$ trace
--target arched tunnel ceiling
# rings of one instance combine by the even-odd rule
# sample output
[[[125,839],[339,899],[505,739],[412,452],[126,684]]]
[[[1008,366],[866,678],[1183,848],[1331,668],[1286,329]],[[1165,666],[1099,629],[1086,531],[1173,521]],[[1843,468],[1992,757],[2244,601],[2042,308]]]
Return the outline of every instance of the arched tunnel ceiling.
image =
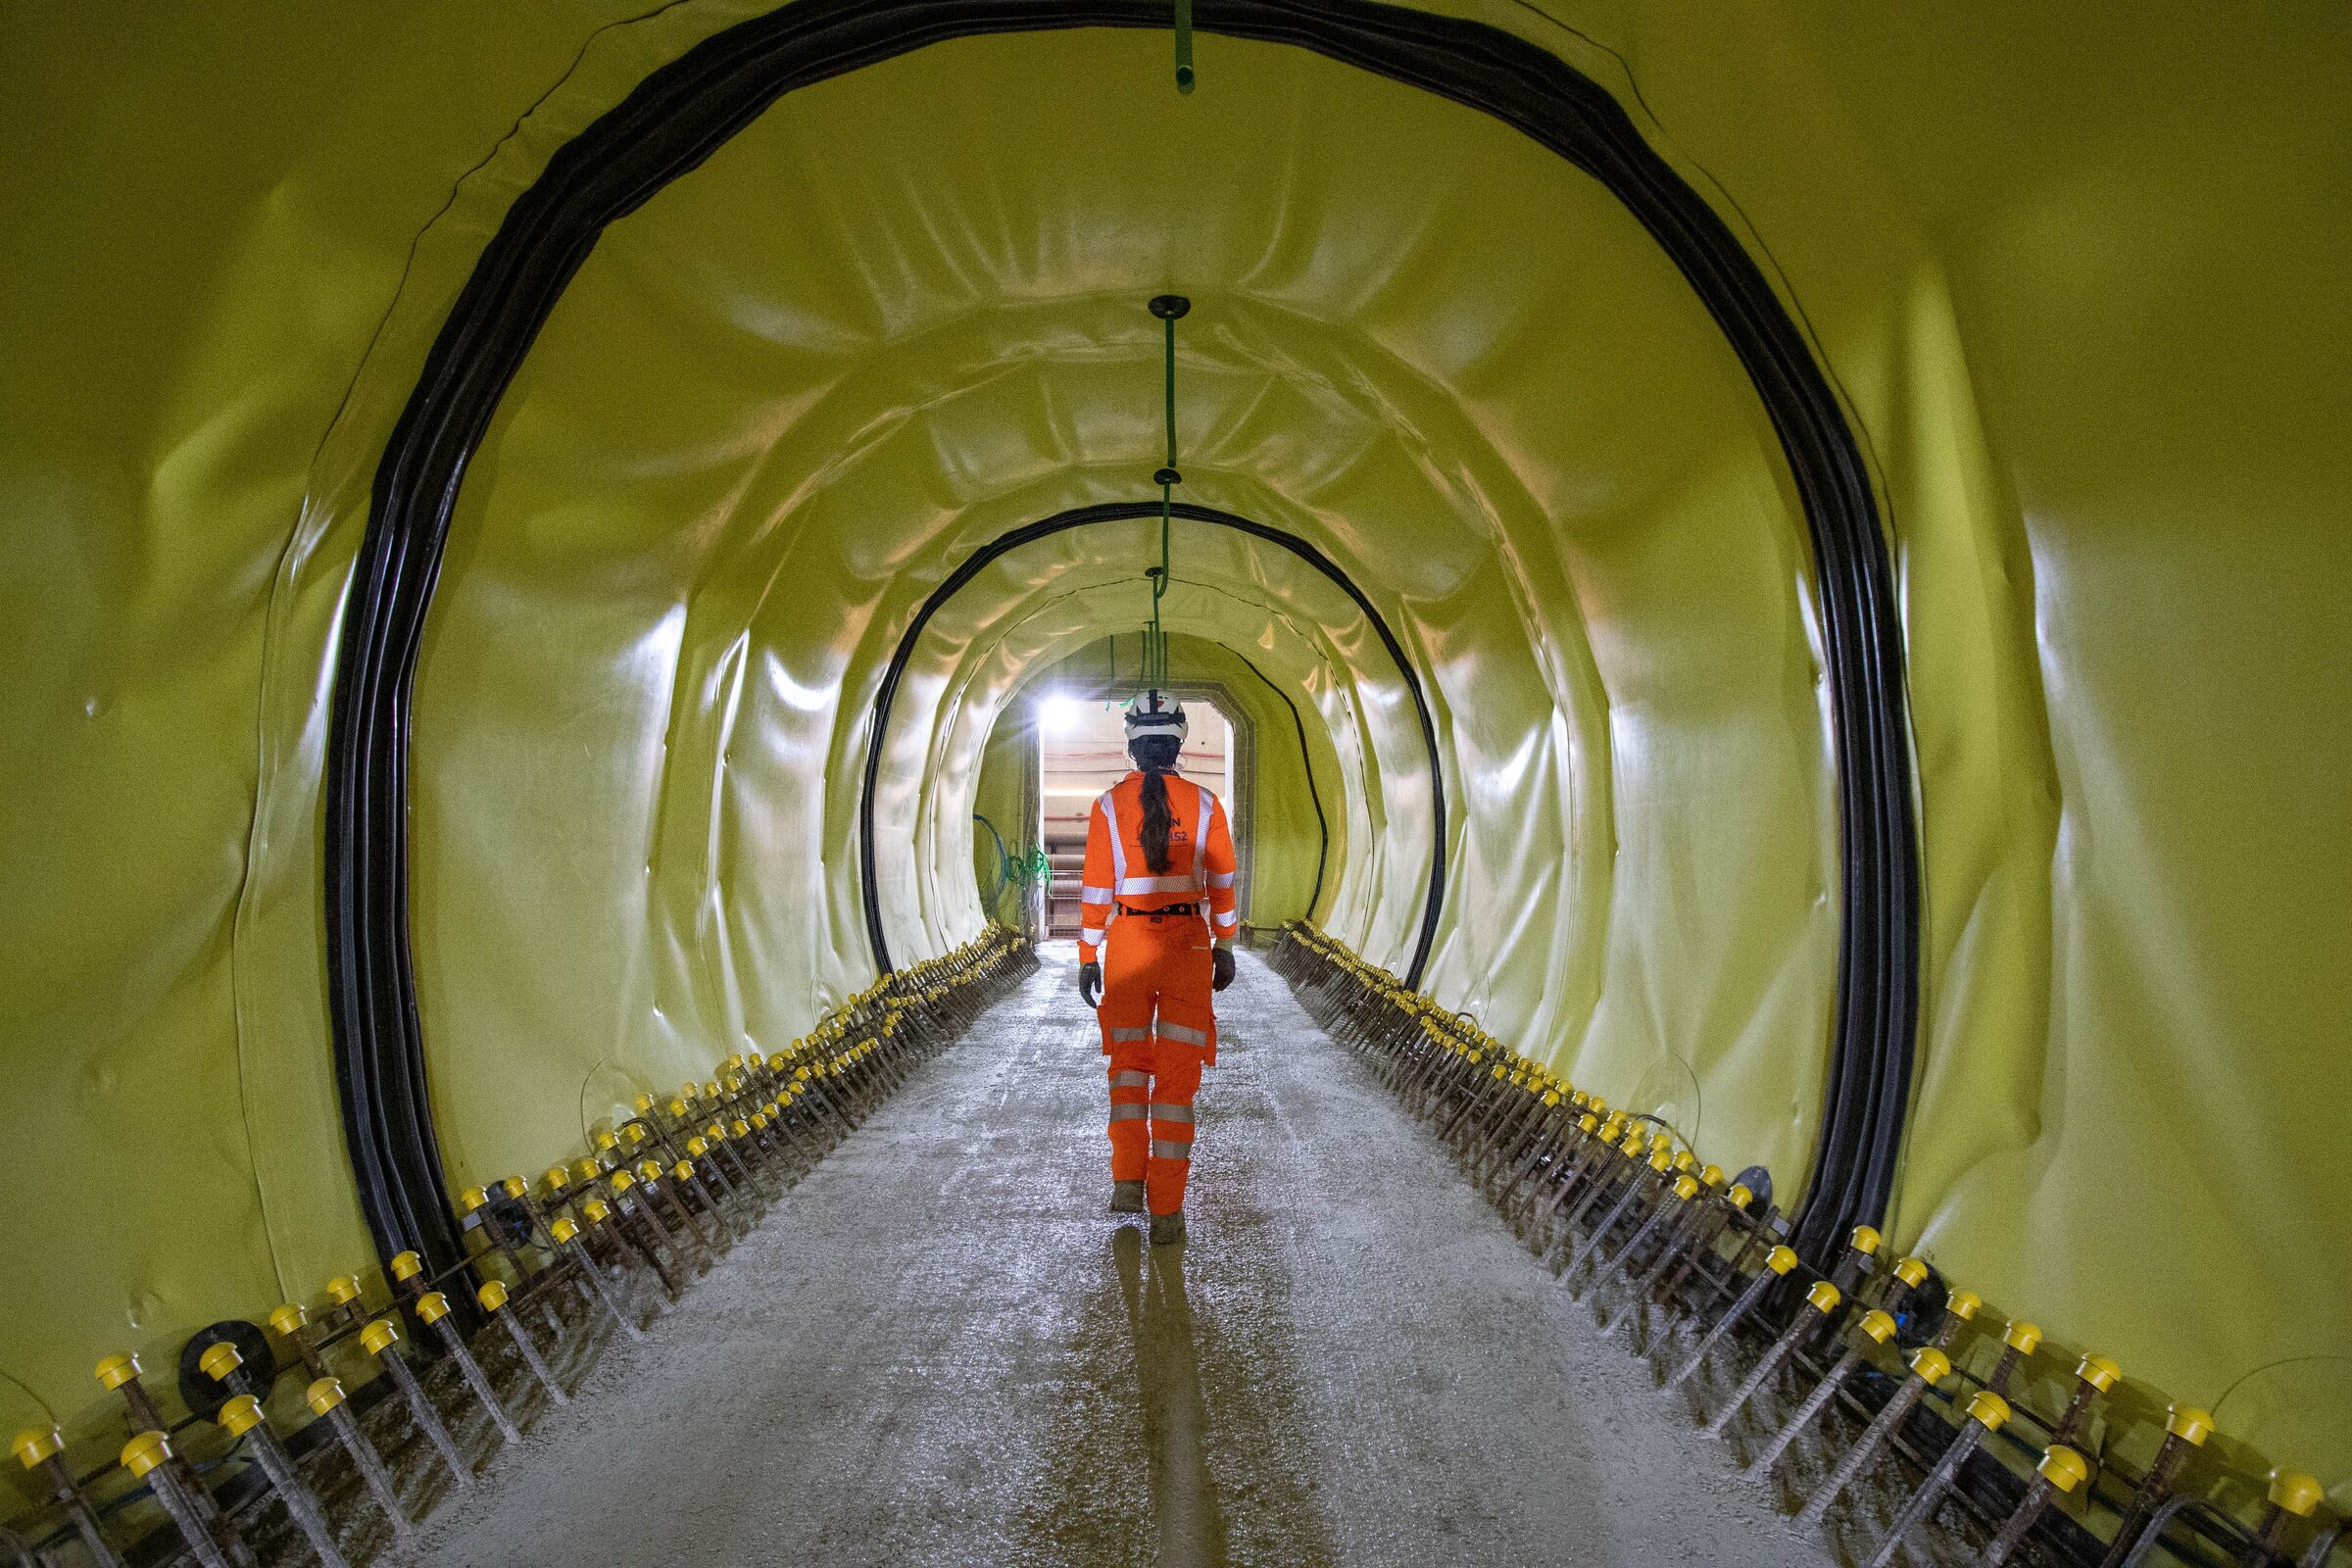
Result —
[[[1294,531],[1338,561],[1399,631],[1440,712],[1459,837],[1431,984],[1507,1030],[1557,1040],[1566,1064],[1698,1113],[1711,1085],[1717,1127],[1795,1185],[1819,1105],[1834,944],[1834,816],[1806,606],[1806,544],[1769,424],[1740,364],[1686,282],[1617,201],[1583,173],[1489,118],[1293,48],[1227,41],[1215,116],[1176,116],[1132,90],[1125,34],[1079,31],[950,42],[796,92],[605,235],[539,335],[466,480],[418,682],[418,769],[468,815],[518,738],[514,715],[606,668],[640,710],[595,720],[640,738],[600,765],[538,773],[510,823],[640,822],[693,855],[652,947],[695,975],[713,888],[737,889],[780,935],[796,907],[829,910],[803,940],[829,944],[760,976],[785,996],[858,970],[850,791],[867,687],[915,604],[962,558],[1014,526],[1087,503],[1146,496],[1158,446],[1159,328],[1141,303],[1165,287],[1195,298],[1178,358],[1185,496]],[[1386,657],[1346,602],[1274,555],[1184,529],[1178,574],[1291,608],[1370,717],[1384,795],[1405,828],[1418,745]],[[821,811],[804,780],[746,816],[822,823],[805,886],[751,823],[742,867],[707,777],[723,750],[733,790],[761,762],[706,733],[722,726],[790,758],[829,756]],[[1010,619],[1082,581],[1140,569],[1140,531],[1010,562],[958,598],[956,613]],[[1419,907],[1414,855],[1365,835],[1363,927],[1342,932],[1401,968]],[[617,1004],[578,980],[630,968],[642,939],[624,925],[577,946],[583,974],[513,1003],[523,1011]],[[618,834],[593,911],[665,871],[653,842]],[[417,879],[420,951],[474,954],[488,932],[440,928],[441,867]],[[963,933],[885,894],[886,916],[918,951]],[[416,853],[481,866],[475,855],[425,801]],[[957,637],[929,638],[917,686],[955,680]],[[648,982],[666,1031],[697,987]],[[427,1032],[466,1017],[426,981]],[[760,1004],[723,998],[702,1010],[712,1027]]]
[[[2343,685],[2342,375],[2352,322],[2332,276],[2345,212],[2310,198],[2342,165],[2341,14],[2131,19],[2097,11],[1929,14],[1795,2],[1691,19],[1672,6],[1449,5],[1590,72],[1742,236],[1806,327],[1871,452],[1900,564],[1927,844],[1920,1100],[1892,1231],[2008,1306],[2121,1358],[2148,1399],[2230,1397],[2222,1424],[2316,1467],[2341,1454],[2344,1222],[2313,1207],[2342,1148],[2344,848],[2321,837],[2347,762]],[[79,1409],[94,1350],[166,1346],[363,1260],[324,1034],[318,820],[333,641],[373,467],[438,324],[502,216],[563,146],[652,71],[763,5],[691,1],[624,22],[581,6],[185,13],[129,32],[29,12],[1,68],[0,117],[17,127],[0,251],[19,308],[0,318],[0,500],[22,542],[6,580],[21,700],[0,714],[12,767],[6,1104],[28,1141],[1,1275],[12,1321],[46,1325],[8,1372]],[[764,967],[744,1033],[789,1031],[863,975],[831,776],[850,758],[893,583],[824,612],[849,650],[753,636],[754,575],[716,569],[745,521],[697,485],[766,447],[684,373],[655,402],[715,415],[675,467],[708,526],[637,558],[664,458],[650,448],[621,510],[513,469],[569,514],[473,512],[503,532],[452,567],[421,697],[453,720],[418,758],[420,815],[478,792],[483,817],[437,824],[479,858],[417,871],[447,921],[471,899],[495,937],[636,878],[599,1028],[663,1069],[724,1049],[658,1019],[726,1017],[726,938]],[[1636,879],[1701,915],[1740,835],[1823,869],[1833,834],[1816,756],[1764,769],[1767,796],[1812,808],[1682,841],[1719,808],[1679,769],[1717,719],[1788,752],[1752,710],[1701,712],[1710,663],[1788,705],[1802,684],[1747,668],[1752,646],[1654,581],[1747,578],[1704,531],[1657,529],[1679,482],[1787,524],[1769,446],[1723,383],[1729,461],[1618,474],[1655,507],[1545,485],[1541,436],[1641,411],[1554,400],[1515,353],[1459,377],[1474,314],[1397,339],[1350,326],[1446,274],[1446,235],[1414,230],[1421,270],[1345,308],[1238,286],[1225,303],[1309,330],[1214,337],[1214,290],[1200,292],[1188,364],[1304,387],[1335,379],[1386,433],[1392,368],[1432,388],[1373,474],[1419,465],[1432,517],[1502,518],[1478,555],[1419,542],[1383,592],[1473,750],[1447,757],[1461,783],[1538,777],[1563,843],[1556,892],[1457,911],[1443,986],[1605,1088],[1634,1098],[1586,1039],[1664,1044],[1707,953],[1627,898]],[[541,1080],[576,1043],[472,993],[427,1024],[442,1053],[479,1053],[515,1119],[459,1161],[571,1148],[577,1085]],[[1097,491],[1073,477],[979,499],[945,453],[918,530],[841,561],[920,575],[978,538]],[[1149,354],[1118,276],[982,313],[1014,338],[1018,309],[1091,302],[1135,375],[1136,455],[1097,425],[1120,486],[1151,459]],[[111,1250],[61,1276],[48,1261],[83,1251],[84,1178],[129,1144],[171,1182],[122,1205]],[[513,808],[535,800],[569,812],[643,810],[642,843],[565,838],[564,858],[512,860],[502,909],[484,903],[489,857],[556,837]],[[1370,527],[1348,486],[1262,496],[1239,461],[1221,473],[1238,511],[1298,509],[1298,531]],[[1528,686],[1480,679],[1483,606],[1538,602]],[[1130,119],[1166,94],[1164,34],[1106,40]],[[1553,220],[1468,166],[1444,172],[1491,198],[1442,211],[1474,234]],[[534,624],[612,678],[594,692],[559,675],[552,645],[466,674],[447,651],[519,644]],[[770,552],[776,600],[807,605],[835,564],[814,537]],[[778,896],[731,906],[697,880],[678,835],[717,825],[710,857]],[[1246,49],[1214,41],[1195,118],[1238,109]],[[1539,859],[1519,834],[1464,816],[1464,865]],[[1751,1050],[1767,1098],[1814,1056],[1772,1025]],[[1446,158],[1388,135],[1401,93],[1348,137],[1398,150],[1382,182]],[[1803,989],[1832,910],[1809,906],[1777,968]],[[951,130],[1014,112],[969,79],[943,87]],[[805,145],[798,172],[854,194],[863,156]],[[1302,234],[1361,200],[1337,186],[1288,191]],[[1084,161],[1087,122],[1042,112],[1053,156]],[[880,127],[880,156],[907,157],[929,103]],[[1621,349],[1617,316],[1574,308],[1557,319]],[[1547,554],[1511,517],[1583,517]],[[1490,245],[1459,270],[1561,264]],[[1308,358],[1302,374],[1243,357],[1270,341]],[[1102,85],[1039,72],[1048,106]],[[646,738],[629,770],[600,761],[615,736]],[[826,515],[771,488],[769,520]],[[464,991],[448,956],[426,955],[429,983]],[[1197,174],[1152,157],[1154,192]],[[600,450],[540,454],[596,472]],[[1544,336],[1507,310],[1484,326]]]

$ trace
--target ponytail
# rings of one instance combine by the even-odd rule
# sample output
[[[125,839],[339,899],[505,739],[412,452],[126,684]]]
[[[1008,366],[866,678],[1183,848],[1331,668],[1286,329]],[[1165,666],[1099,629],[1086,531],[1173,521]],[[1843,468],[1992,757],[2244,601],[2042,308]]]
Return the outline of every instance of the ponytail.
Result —
[[[1140,837],[1150,869],[1155,875],[1165,875],[1170,868],[1169,842],[1172,819],[1165,769],[1148,768],[1145,772],[1141,789],[1142,818]]]

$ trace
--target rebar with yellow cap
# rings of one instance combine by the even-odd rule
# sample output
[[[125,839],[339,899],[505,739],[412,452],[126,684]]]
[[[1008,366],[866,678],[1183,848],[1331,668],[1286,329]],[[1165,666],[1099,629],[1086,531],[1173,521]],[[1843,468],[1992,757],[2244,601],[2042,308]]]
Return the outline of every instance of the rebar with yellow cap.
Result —
[[[1930,1390],[1951,1373],[1950,1358],[1942,1349],[1930,1346],[1913,1352],[1909,1360],[1909,1374],[1800,1511],[1797,1521],[1807,1528],[1818,1528],[1835,1501],[1873,1459]]]
[[[2166,1435],[2123,1516],[2101,1568],[2122,1568],[2153,1518],[2165,1504],[2191,1450],[2202,1447],[2214,1431],[2213,1416],[2203,1408],[2175,1403],[2167,1410]]]
[[[1886,1308],[1872,1308],[1855,1321],[1847,1347],[1765,1446],[1748,1461],[1747,1470],[1756,1475],[1767,1476],[1799,1434],[1809,1429],[1814,1420],[1826,1409],[1874,1351],[1895,1341],[1897,1322]]]
[[[233,1440],[239,1440],[259,1464],[270,1488],[305,1538],[321,1568],[347,1568],[323,1509],[289,1453],[267,1424],[260,1399],[251,1393],[237,1394],[222,1404],[215,1419]],[[222,1344],[212,1348],[234,1352],[234,1348]]]
[[[1798,1259],[1793,1250],[1784,1245],[1775,1245],[1740,1294],[1701,1338],[1682,1366],[1665,1384],[1667,1391],[1677,1389],[1702,1365],[1717,1345],[1737,1328],[1761,1300],[1768,1291],[1797,1267]]]
[[[2073,1448],[2088,1422],[2091,1409],[2098,1396],[2111,1391],[2121,1379],[2121,1366],[2111,1358],[2097,1354],[2084,1354],[2078,1363],[2075,1388],[2053,1435],[2053,1444]]]
[[[636,1176],[627,1170],[613,1171],[606,1184],[617,1216],[612,1230],[653,1269],[667,1297],[674,1301],[682,1296],[683,1282],[670,1268],[674,1261],[682,1270],[686,1260],[682,1250],[649,1200],[637,1191]]]
[[[1704,1429],[1711,1435],[1721,1437],[1753,1396],[1773,1376],[1795,1349],[1799,1343],[1832,1319],[1843,1297],[1837,1284],[1824,1279],[1811,1285],[1799,1308],[1793,1312],[1770,1346],[1739,1385],[1725,1404]]]
[[[393,1317],[376,1318],[362,1327],[359,1337],[362,1346],[393,1382],[416,1424],[441,1457],[461,1489],[471,1489],[475,1476],[400,1348],[401,1334]]]
[[[501,1325],[525,1365],[555,1403],[560,1406],[569,1404],[568,1396],[544,1359],[533,1338],[519,1320],[519,1314],[509,1309],[510,1294],[506,1284],[493,1280],[482,1283],[476,1291],[476,1302],[485,1316]]]
[[[1592,1277],[1592,1267],[1605,1251],[1607,1240],[1627,1215],[1639,1208],[1645,1212],[1664,1201],[1672,1182],[1674,1152],[1668,1143],[1661,1139],[1651,1145],[1645,1159],[1630,1162],[1614,1201],[1582,1239],[1573,1243],[1563,1272],[1572,1295],[1581,1298],[1584,1293],[1580,1279]],[[1637,1230],[1642,1221],[1637,1219],[1633,1223]]]
[[[1615,1144],[1616,1159],[1601,1158],[1587,1184],[1587,1190],[1569,1213],[1564,1226],[1559,1261],[1552,1265],[1555,1275],[1564,1275],[1578,1263],[1594,1239],[1605,1233],[1628,1201],[1642,1193],[1648,1170],[1648,1136],[1641,1127],[1627,1126]],[[1589,1231],[1585,1229],[1585,1220],[1606,1199],[1605,1217]]]
[[[708,1273],[717,1262],[717,1249],[700,1221],[684,1200],[682,1184],[672,1180],[672,1171],[661,1161],[648,1157],[639,1161],[634,1171],[640,1192],[648,1203],[662,1206],[676,1223],[676,1235],[691,1235],[695,1244],[700,1272]]]
[[[600,1263],[581,1240],[580,1222],[568,1215],[556,1218],[550,1226],[550,1240],[574,1268],[577,1277],[606,1310],[619,1330],[632,1341],[644,1341],[643,1331],[613,1293]]]
[[[1668,1238],[1657,1247],[1656,1255],[1662,1259],[1672,1239],[1706,1189],[1697,1177],[1687,1171],[1676,1174],[1632,1239],[1596,1270],[1600,1276],[1592,1293],[1592,1310],[1606,1338],[1638,1313],[1642,1298],[1634,1275],[1635,1265],[1650,1261],[1649,1245],[1664,1230]],[[1630,1294],[1625,1309],[1613,1319],[1602,1310],[1609,1287],[1623,1280]]]
[[[2088,1478],[2088,1465],[2075,1448],[2056,1443],[2046,1448],[2021,1500],[1987,1548],[1983,1560],[1984,1568],[1999,1568],[2011,1559],[2054,1499],[2063,1494],[2070,1494]]]
[[[251,1555],[214,1500],[194,1468],[166,1444],[158,1461],[177,1483],[186,1505],[207,1525],[207,1538],[215,1549],[240,1565],[252,1562]],[[120,1395],[124,1401],[133,1433],[167,1432],[170,1426],[142,1382],[142,1366],[133,1352],[107,1355],[96,1364],[94,1375],[101,1386]]]
[[[413,1535],[413,1527],[390,1475],[373,1445],[349,1407],[341,1380],[331,1375],[315,1379],[306,1387],[304,1398],[316,1417],[326,1423],[329,1431],[351,1459],[379,1509],[384,1513],[396,1536],[405,1541]]]
[[[1999,1430],[2011,1419],[2011,1406],[2002,1395],[1990,1389],[1982,1389],[1968,1400],[1961,1428],[1929,1474],[1896,1516],[1866,1568],[1888,1568],[1907,1535],[1927,1521],[1947,1494],[1962,1465],[1973,1455],[1988,1434]]]
[[[2043,1337],[2041,1329],[2030,1321],[2014,1319],[2005,1324],[2002,1341],[2003,1348],[1992,1370],[1984,1380],[1984,1386],[1997,1394],[2006,1395],[2018,1368],[2038,1348]]]
[[[11,1440],[11,1453],[27,1473],[38,1478],[67,1516],[97,1568],[122,1568],[121,1560],[106,1537],[99,1517],[64,1456],[63,1441],[55,1426],[19,1431]]]
[[[501,1401],[463,1333],[447,1294],[434,1290],[417,1300],[415,1313],[434,1333],[470,1392],[510,1446],[520,1443],[522,1436]]]
[[[1696,1184],[1693,1196],[1679,1207],[1674,1223],[1655,1251],[1646,1259],[1639,1260],[1628,1275],[1631,1286],[1655,1298],[1655,1284],[1682,1260],[1688,1248],[1706,1224],[1718,1195],[1724,1192],[1725,1176],[1720,1166],[1709,1163],[1687,1175]]]
[[[184,1544],[202,1568],[250,1568],[255,1560],[248,1546],[218,1511],[189,1467],[174,1452],[165,1432],[159,1428],[135,1432],[120,1452],[120,1463],[134,1479],[145,1482],[173,1522]]]

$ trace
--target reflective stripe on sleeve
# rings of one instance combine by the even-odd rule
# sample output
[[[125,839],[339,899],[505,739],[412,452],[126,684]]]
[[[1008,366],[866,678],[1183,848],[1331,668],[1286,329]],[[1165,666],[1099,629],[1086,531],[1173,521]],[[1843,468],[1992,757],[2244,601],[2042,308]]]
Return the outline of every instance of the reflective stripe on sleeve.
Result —
[[[1204,891],[1207,885],[1206,858],[1211,815],[1215,803],[1215,797],[1203,787],[1196,786],[1198,801],[1198,824],[1194,839],[1194,872],[1193,885],[1196,890]]]
[[[1210,1037],[1207,1032],[1191,1028],[1162,1019],[1155,1025],[1161,1039],[1202,1048],[1208,1046]]]
[[[1114,895],[1110,888],[1097,888],[1089,886],[1082,889],[1082,903],[1091,906],[1108,906],[1114,901]]]
[[[1112,859],[1112,879],[1114,886],[1124,882],[1126,867],[1124,846],[1120,833],[1111,791],[1106,791],[1097,800],[1097,809],[1102,814],[1107,834]]]
[[[1213,889],[1231,888],[1235,885],[1238,873],[1230,871],[1221,873],[1212,873],[1208,879],[1208,886]]]
[[[1222,931],[1230,932],[1238,927],[1238,911],[1220,911],[1212,914],[1212,923]]]

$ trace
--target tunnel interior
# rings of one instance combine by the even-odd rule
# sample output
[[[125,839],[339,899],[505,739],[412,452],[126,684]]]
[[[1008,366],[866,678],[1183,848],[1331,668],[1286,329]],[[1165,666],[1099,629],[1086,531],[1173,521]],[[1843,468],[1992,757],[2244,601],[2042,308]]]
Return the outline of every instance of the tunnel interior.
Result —
[[[1853,1295],[1901,1256],[1983,1301],[1973,1387],[2015,1323],[2036,1326],[2003,1387],[2055,1419],[2096,1354],[2123,1368],[2077,1441],[2101,1474],[2033,1550],[2099,1552],[2203,1413],[2167,1550],[2318,1552],[2346,1505],[2352,1225],[2333,1194],[2346,1134],[2350,620],[2342,207],[2313,200],[2352,148],[2340,16],[1904,15],[1788,0],[1700,21],[1674,7],[1206,0],[1181,8],[1198,81],[1176,90],[1167,5],[1061,0],[685,0],[650,11],[182,18],[132,40],[37,8],[0,75],[0,118],[21,131],[0,266],[22,305],[0,329],[0,513],[10,519],[7,868],[0,1424],[59,1443],[89,1493],[162,1532],[98,1358],[136,1352],[174,1431],[189,1414],[166,1371],[208,1324],[267,1322],[335,1279],[400,1303],[399,1257],[464,1278],[500,1182],[597,1157],[672,1102],[756,1083],[742,1134],[848,1224],[790,1118],[840,1116],[840,1161],[929,1136],[888,1095],[981,1118],[941,1072],[1097,1072],[1089,1024],[1038,989],[1068,970],[1038,730],[1047,702],[1119,703],[1156,607],[1175,691],[1233,725],[1221,787],[1248,850],[1239,1038],[1274,1052],[1275,1027],[1386,1084],[1398,1029],[1528,1097],[1431,1122],[1490,1190],[1516,1166],[1581,1180],[1576,1125],[1535,1107],[1595,1097],[1717,1174],[1756,1172],[1800,1269]],[[0,1522],[80,1558],[35,1446],[0,1486]],[[1299,1137],[1333,1137],[1297,1068],[1250,1067],[1232,1097]],[[1145,1358],[1152,1388],[1246,1385],[1184,1336]],[[2041,1442],[1985,1446],[1996,1514],[2029,1487]],[[1756,1353],[1805,1310],[1793,1288],[1755,1308]],[[1387,1559],[1344,1529],[1296,1560]],[[1215,1232],[1204,1222],[1183,1268],[1213,1296]],[[264,1403],[289,1429],[312,1421],[293,1382]],[[451,1323],[504,1345],[467,1287]],[[1153,1274],[1154,1324],[1194,1319]],[[1021,1042],[1060,1030],[1062,1069]]]

